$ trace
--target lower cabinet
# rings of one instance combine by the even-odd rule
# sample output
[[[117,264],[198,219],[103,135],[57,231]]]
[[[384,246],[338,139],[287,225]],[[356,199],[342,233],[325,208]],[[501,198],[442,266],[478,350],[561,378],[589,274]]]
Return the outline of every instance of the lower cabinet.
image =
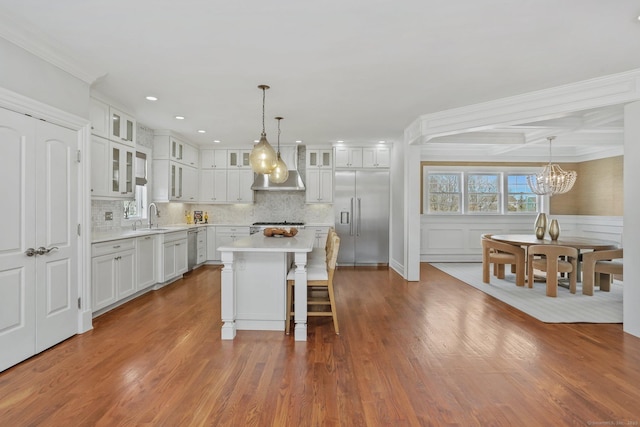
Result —
[[[106,307],[136,292],[136,256],[134,239],[126,239],[92,245],[92,306],[93,312]]]
[[[248,226],[217,226],[215,234],[215,252],[213,260],[221,260],[221,255],[219,251],[217,251],[217,247],[223,246],[233,242],[241,237],[249,236],[250,231]]]
[[[197,234],[197,251],[196,264],[200,264],[204,263],[207,259],[207,233],[208,235],[207,227],[198,227]]]
[[[136,290],[140,290],[148,288],[156,283],[156,261],[157,257],[156,240],[156,236],[144,236],[136,238],[136,249],[137,273]]]
[[[188,255],[187,232],[184,231],[162,234],[162,242],[160,258],[161,260],[159,271],[159,276],[158,281],[163,283],[180,276],[188,270]]]

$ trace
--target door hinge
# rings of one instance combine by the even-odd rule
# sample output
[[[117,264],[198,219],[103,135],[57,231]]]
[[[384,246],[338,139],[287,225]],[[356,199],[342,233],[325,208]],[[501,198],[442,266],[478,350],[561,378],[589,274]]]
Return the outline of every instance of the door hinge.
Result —
[[[77,162],[80,163],[81,161],[81,150],[77,150]]]
[[[81,306],[81,299],[79,296],[78,301],[78,309],[79,309],[83,308]]]
[[[77,235],[80,236],[81,236],[81,224],[78,224],[77,227]]]

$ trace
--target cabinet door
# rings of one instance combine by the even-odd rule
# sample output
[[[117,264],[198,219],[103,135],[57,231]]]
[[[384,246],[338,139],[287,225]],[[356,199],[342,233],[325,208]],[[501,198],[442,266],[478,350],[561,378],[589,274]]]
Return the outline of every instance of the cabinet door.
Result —
[[[116,280],[116,255],[110,254],[92,258],[92,310],[96,311],[109,305],[115,302],[117,297]]]
[[[249,159],[251,150],[227,150],[228,158],[227,164],[229,168],[230,167],[245,168],[250,168],[250,163]]]
[[[198,170],[195,168],[186,166],[182,168],[183,172],[182,191],[183,195],[181,200],[187,203],[193,203],[197,201],[198,195]]]
[[[109,105],[103,102],[93,98],[90,98],[90,108],[89,112],[91,124],[91,133],[94,135],[109,139],[110,135],[109,131],[110,125],[110,112]]]
[[[171,137],[170,142],[171,147],[170,152],[170,158],[175,161],[181,161],[183,158],[183,154],[184,148],[183,143]]]
[[[182,163],[195,168],[199,166],[199,154],[198,150],[194,147],[190,145],[185,143],[183,146],[183,156]]]
[[[174,162],[170,162],[170,190],[169,199],[176,201],[181,201],[183,197],[183,181],[184,183],[183,167],[179,164]]]
[[[240,170],[229,170],[227,174],[227,198],[228,202],[233,203],[237,203],[241,201],[240,194]]]
[[[141,290],[155,284],[156,256],[155,236],[145,236],[136,239],[136,269],[137,273],[136,282],[136,289]]]
[[[215,154],[216,150],[210,149],[204,149],[200,151],[200,169],[212,169],[216,167],[216,163]]]
[[[362,148],[346,147],[336,147],[335,152],[335,163],[336,167],[341,167],[358,168],[362,167]]]
[[[202,227],[198,229],[197,238],[197,264],[201,264],[207,260],[207,236],[208,232],[206,227]]]
[[[239,189],[239,201],[244,202],[248,202],[250,203],[254,201],[254,192],[251,188],[254,181],[254,175],[253,171],[249,170],[243,170],[240,172]]]
[[[114,197],[129,198],[133,197],[134,189],[134,150],[121,144],[111,142],[111,165],[110,174],[111,178],[110,195]]]
[[[101,197],[110,196],[109,183],[110,169],[109,171],[110,159],[110,143],[107,139],[96,137],[92,137],[91,142],[91,195],[95,197]]]
[[[188,269],[188,246],[187,239],[183,239],[174,243],[175,269],[175,276],[185,273]]]
[[[374,147],[370,148],[363,148],[363,168],[371,167],[388,168],[390,159],[390,152],[389,148],[385,147],[379,148]]]
[[[333,154],[332,150],[309,150],[307,152],[306,159],[307,167],[328,167],[332,167],[332,160]]]
[[[130,146],[135,146],[136,128],[136,122],[133,117],[123,112],[111,107],[110,112],[111,117],[110,136],[111,139]]]
[[[307,203],[331,203],[333,199],[333,172],[329,169],[321,170],[323,169],[309,169],[307,172],[307,177],[306,200]]]
[[[219,253],[216,250],[218,246],[217,244],[216,231],[215,227],[208,227],[207,234],[207,260],[211,261],[220,259]]]
[[[163,244],[163,275],[162,282],[166,281],[176,276],[176,265],[175,258],[176,260],[175,250],[175,246],[174,242],[170,242]]]
[[[117,298],[118,300],[135,293],[136,289],[135,253],[134,249],[118,253],[116,258],[117,262],[116,268],[117,272]]]

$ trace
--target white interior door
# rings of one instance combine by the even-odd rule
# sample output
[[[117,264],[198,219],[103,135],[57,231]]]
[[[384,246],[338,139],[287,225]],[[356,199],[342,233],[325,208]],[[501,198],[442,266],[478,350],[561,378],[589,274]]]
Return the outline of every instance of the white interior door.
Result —
[[[33,173],[35,168],[33,139],[34,135],[33,119],[4,109],[0,109],[0,192],[4,206],[0,211],[0,369],[1,371],[35,354],[35,290],[33,286],[35,282],[35,256],[28,256],[24,253],[32,247],[35,240],[34,214],[35,210],[35,177]]]
[[[36,205],[35,216],[36,240],[37,248],[44,248],[45,254],[36,256],[36,352],[41,351],[75,334],[77,330],[78,297],[77,276],[77,159],[77,133],[39,120],[36,135]]]

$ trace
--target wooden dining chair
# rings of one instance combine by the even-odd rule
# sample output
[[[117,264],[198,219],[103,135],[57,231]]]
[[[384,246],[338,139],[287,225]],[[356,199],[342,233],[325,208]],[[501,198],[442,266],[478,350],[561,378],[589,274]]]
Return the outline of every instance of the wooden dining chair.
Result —
[[[623,248],[610,250],[602,250],[585,253],[582,256],[583,276],[582,293],[585,295],[593,296],[594,292],[594,286],[598,286],[601,291],[609,292],[613,275],[623,275],[623,262],[614,260],[622,260],[623,256]]]
[[[537,270],[546,272],[546,296],[557,297],[558,279],[558,273],[568,273],[569,277],[569,288],[571,293],[576,293],[577,281],[577,271],[578,250],[572,247],[549,244],[544,245],[531,245],[528,249],[528,265],[527,269],[528,277],[527,281],[529,289],[533,287],[534,279],[534,270]]]
[[[328,258],[325,266],[308,266],[307,271],[307,317],[322,316],[332,316],[333,322],[335,333],[339,335],[339,328],[337,314],[333,281],[336,267],[340,243],[340,238],[334,231],[328,250]],[[291,321],[295,315],[294,306],[295,269],[291,269],[287,277],[287,293],[286,300],[285,333],[290,334]]]
[[[503,280],[505,276],[505,265],[510,265],[515,267],[516,281],[516,286],[524,286],[525,280],[525,250],[518,246],[507,243],[501,242],[491,239],[491,234],[485,234],[481,235],[483,267],[483,283],[490,283],[490,267],[493,263],[494,275]]]

